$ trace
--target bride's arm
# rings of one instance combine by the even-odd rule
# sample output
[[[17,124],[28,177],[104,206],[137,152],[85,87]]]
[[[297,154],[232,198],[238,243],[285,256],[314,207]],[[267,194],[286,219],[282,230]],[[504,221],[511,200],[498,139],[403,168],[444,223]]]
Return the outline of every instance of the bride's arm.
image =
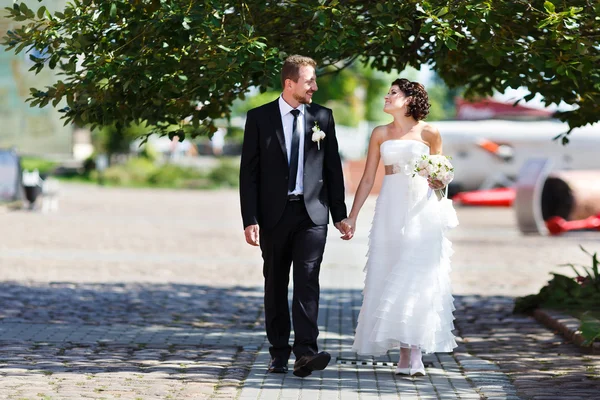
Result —
[[[427,124],[425,128],[423,129],[422,133],[424,141],[429,145],[430,149],[430,154],[433,155],[442,154],[442,139],[439,130],[431,125]]]
[[[439,130],[431,125],[427,124],[423,131],[423,138],[428,144],[430,148],[430,154],[433,155],[442,154],[442,139]],[[428,179],[428,183],[431,188],[436,190],[444,188],[445,186],[441,181],[437,180],[432,180]]]
[[[374,184],[376,173],[380,159],[380,148],[381,140],[385,127],[376,127],[372,132],[369,144],[367,158],[364,171],[358,187],[348,219],[355,223],[356,219]]]

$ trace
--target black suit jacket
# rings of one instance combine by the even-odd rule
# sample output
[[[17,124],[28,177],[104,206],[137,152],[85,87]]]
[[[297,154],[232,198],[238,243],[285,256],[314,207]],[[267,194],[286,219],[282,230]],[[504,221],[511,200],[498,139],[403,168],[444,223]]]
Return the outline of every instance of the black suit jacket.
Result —
[[[257,223],[263,228],[273,228],[280,219],[286,206],[288,189],[289,170],[283,128],[278,99],[272,102],[251,110],[247,114],[240,169],[240,193],[241,209],[244,227]],[[332,111],[317,104],[305,105],[304,175],[303,180],[305,206],[312,221],[317,225],[327,225],[330,210],[334,223],[346,218],[345,192],[342,169],[338,148]],[[319,150],[316,142],[312,142],[312,129],[316,121],[327,136],[321,140]]]

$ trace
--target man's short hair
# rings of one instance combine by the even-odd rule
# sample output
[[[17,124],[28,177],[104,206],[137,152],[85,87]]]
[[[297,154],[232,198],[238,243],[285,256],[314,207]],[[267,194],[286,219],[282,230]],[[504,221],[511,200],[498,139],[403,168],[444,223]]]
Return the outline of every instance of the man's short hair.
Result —
[[[311,66],[316,69],[316,62],[312,58],[299,55],[291,55],[285,59],[281,72],[281,80],[282,88],[285,88],[285,79],[290,79],[295,82],[297,82],[299,77],[299,71],[302,66]]]

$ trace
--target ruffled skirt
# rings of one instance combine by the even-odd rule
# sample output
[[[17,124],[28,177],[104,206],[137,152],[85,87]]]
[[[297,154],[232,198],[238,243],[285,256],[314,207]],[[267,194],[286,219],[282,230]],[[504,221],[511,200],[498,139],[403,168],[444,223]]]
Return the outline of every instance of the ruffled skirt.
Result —
[[[385,354],[388,350],[402,347],[419,346],[424,353],[440,352],[450,352],[457,346],[453,333],[454,308],[450,282],[452,244],[445,236],[447,230],[459,224],[450,199],[438,200],[435,194],[430,194],[425,179],[402,174],[385,175],[376,207],[369,239],[369,251],[367,255],[365,285],[363,293],[363,303],[360,311],[353,348],[358,354],[376,356]]]

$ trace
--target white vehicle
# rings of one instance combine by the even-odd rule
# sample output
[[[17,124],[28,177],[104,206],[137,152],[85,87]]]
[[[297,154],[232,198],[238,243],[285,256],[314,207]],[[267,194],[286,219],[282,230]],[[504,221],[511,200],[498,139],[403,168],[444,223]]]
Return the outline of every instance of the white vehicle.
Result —
[[[555,120],[531,121],[497,120],[484,120],[474,121],[459,120],[455,121],[436,121],[431,123],[442,132],[444,155],[452,157],[452,163],[455,168],[455,179],[450,187],[450,192],[466,191],[511,186],[525,160],[534,157],[551,158],[554,170],[581,170],[600,169],[600,124],[596,124],[574,129],[568,137],[569,143],[563,146],[560,140],[553,140],[557,135],[568,131],[568,124]]]

